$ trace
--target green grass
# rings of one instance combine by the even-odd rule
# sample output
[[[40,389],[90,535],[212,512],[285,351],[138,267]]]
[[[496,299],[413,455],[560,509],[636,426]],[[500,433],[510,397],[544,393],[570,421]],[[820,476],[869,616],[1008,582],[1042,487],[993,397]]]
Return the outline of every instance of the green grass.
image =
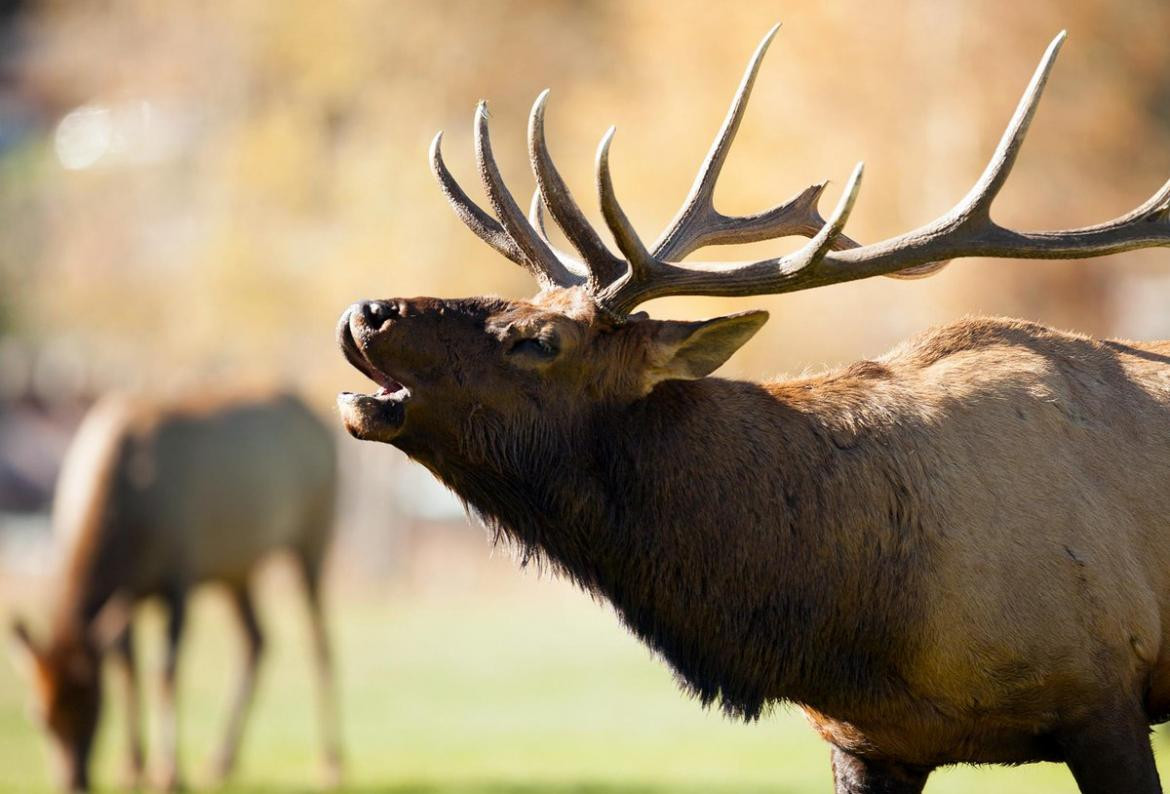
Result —
[[[523,586],[500,594],[475,586],[455,597],[336,594],[331,601],[343,696],[348,791],[453,794],[555,793],[654,794],[661,792],[830,792],[828,751],[795,710],[782,711],[754,725],[737,724],[702,708],[679,693],[667,669],[621,629],[609,610],[562,586],[525,573]],[[320,777],[314,690],[304,650],[307,638],[297,591],[268,577],[261,597],[270,643],[238,773],[228,791],[261,793],[315,790]],[[187,781],[196,789],[206,786],[205,765],[221,729],[240,646],[219,595],[206,592],[196,600],[182,668],[182,737]],[[24,714],[25,693],[11,665],[0,663],[0,789],[23,792],[47,791],[45,752]],[[927,789],[933,794],[1075,792],[1065,768],[1049,764],[1018,768],[956,768],[936,773]],[[120,708],[110,707],[99,740],[96,781],[105,788],[117,780],[123,756]],[[160,619],[150,611],[139,620],[140,646],[150,685],[157,665]],[[156,686],[146,692],[151,707]]]

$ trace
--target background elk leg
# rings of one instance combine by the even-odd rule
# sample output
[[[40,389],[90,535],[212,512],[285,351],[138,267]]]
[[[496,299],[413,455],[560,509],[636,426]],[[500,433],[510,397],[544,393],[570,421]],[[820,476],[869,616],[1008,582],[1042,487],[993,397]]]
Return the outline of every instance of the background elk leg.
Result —
[[[222,781],[230,775],[236,762],[245,722],[252,700],[259,663],[263,652],[263,637],[252,599],[245,582],[230,589],[230,596],[244,632],[245,648],[245,664],[232,705],[222,745],[214,763],[213,773],[217,780]]]
[[[321,598],[320,584],[324,550],[323,545],[320,550],[303,551],[297,556],[303,576],[314,648],[319,701],[319,720],[321,727],[326,776],[330,784],[337,785],[341,780],[342,766],[339,712],[331,651]]]
[[[120,674],[124,700],[128,752],[126,772],[126,787],[135,789],[141,784],[144,768],[144,755],[142,737],[142,728],[139,697],[139,680],[137,666],[134,654],[133,631],[132,625],[128,624],[111,647],[112,655]]]
[[[1126,705],[1101,710],[1086,720],[1078,730],[1069,732],[1061,741],[1067,763],[1082,794],[1106,794],[1125,791],[1129,794],[1160,794],[1161,788],[1149,737],[1150,732],[1145,715],[1139,707]]]
[[[836,794],[918,794],[922,792],[931,770],[927,768],[911,767],[894,763],[885,763],[862,759],[833,746],[831,754]]]
[[[161,704],[161,723],[162,738],[161,747],[164,760],[162,783],[166,791],[179,791],[182,787],[179,763],[179,748],[177,702],[177,668],[179,648],[185,621],[186,603],[186,590],[176,590],[165,596],[169,614],[166,632],[166,645],[162,681]]]

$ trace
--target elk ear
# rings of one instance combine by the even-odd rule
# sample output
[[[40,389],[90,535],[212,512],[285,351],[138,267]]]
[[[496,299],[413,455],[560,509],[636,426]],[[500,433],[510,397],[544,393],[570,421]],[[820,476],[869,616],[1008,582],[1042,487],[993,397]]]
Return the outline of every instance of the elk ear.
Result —
[[[647,373],[647,388],[668,379],[698,379],[706,376],[718,368],[759,330],[769,317],[767,311],[757,310],[729,315],[704,321],[657,321],[651,337],[650,359],[651,363]]]
[[[14,664],[22,674],[31,676],[36,666],[39,655],[36,645],[24,620],[17,618],[10,624],[9,639],[10,651]]]

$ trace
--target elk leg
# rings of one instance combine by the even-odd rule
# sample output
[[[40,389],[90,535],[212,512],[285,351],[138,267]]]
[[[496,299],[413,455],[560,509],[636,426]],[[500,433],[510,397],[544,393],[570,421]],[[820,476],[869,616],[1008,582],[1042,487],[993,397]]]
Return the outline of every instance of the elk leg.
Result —
[[[128,757],[125,788],[136,789],[141,784],[144,768],[144,758],[139,697],[139,681],[136,661],[134,653],[133,630],[131,625],[127,625],[112,646],[111,651],[122,680],[127,735]]]
[[[162,681],[161,713],[162,751],[164,756],[163,783],[165,790],[174,792],[182,789],[179,760],[177,701],[177,676],[178,654],[185,621],[186,594],[183,590],[167,594],[168,619],[166,631],[166,643]]]
[[[324,758],[327,781],[332,787],[340,783],[342,771],[342,759],[338,702],[331,649],[321,597],[321,580],[322,556],[318,554],[302,554],[299,559],[303,576],[310,622],[313,638],[319,700],[319,719],[321,726]]]
[[[262,653],[264,640],[251,596],[245,584],[232,588],[230,596],[244,632],[245,646],[245,663],[232,706],[222,745],[215,761],[213,774],[221,782],[229,776],[235,765],[246,719],[252,700],[258,668]]]
[[[863,759],[836,747],[831,750],[835,789],[835,794],[918,794],[922,792],[930,772],[930,768],[908,766],[891,762]]]
[[[1160,794],[1161,788],[1149,737],[1149,727],[1143,712],[1137,708],[1107,710],[1086,721],[1074,731],[1069,731],[1059,739],[1066,761],[1082,794],[1106,794],[1125,791],[1129,794]]]

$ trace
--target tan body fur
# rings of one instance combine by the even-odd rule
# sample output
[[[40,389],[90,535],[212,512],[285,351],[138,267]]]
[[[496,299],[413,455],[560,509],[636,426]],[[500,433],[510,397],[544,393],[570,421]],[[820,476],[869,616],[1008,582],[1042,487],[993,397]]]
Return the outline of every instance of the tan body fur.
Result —
[[[1102,690],[1128,692],[1156,722],[1170,713],[1170,344],[1099,343],[1019,322],[973,320],[926,334],[870,365],[857,365],[839,374],[769,386],[778,400],[815,416],[851,457],[875,456],[879,466],[893,453],[904,467],[918,469],[921,490],[905,508],[918,516],[913,537],[903,537],[898,527],[856,527],[871,543],[910,544],[923,563],[915,598],[914,648],[898,671],[905,681],[905,697],[840,721],[814,714],[813,721],[835,743],[862,753],[875,751],[926,765],[951,761],[1023,761],[1056,754],[1048,744],[1061,723],[1091,717]],[[909,737],[906,724],[920,723]]]
[[[286,548],[317,554],[329,542],[335,485],[333,439],[317,418],[294,398],[279,396],[261,398],[205,397],[174,404],[117,396],[99,403],[87,418],[69,455],[55,505],[57,533],[72,539],[71,566],[81,579],[93,548],[105,540],[100,534],[108,513],[118,513],[120,531],[133,534],[134,556],[115,585],[135,595],[147,595],[206,581],[243,583],[260,558],[275,549]]]
[[[333,435],[298,399],[286,394],[204,395],[169,401],[114,395],[98,403],[84,421],[66,458],[54,508],[54,524],[64,551],[57,606],[47,643],[41,648],[22,627],[18,629],[37,681],[38,710],[48,726],[68,786],[82,788],[89,784],[85,769],[101,691],[97,673],[101,654],[109,645],[127,672],[132,778],[140,777],[143,762],[136,710],[136,681],[129,623],[131,606],[147,597],[160,597],[169,609],[168,646],[164,686],[164,782],[169,788],[179,785],[174,679],[187,595],[196,584],[217,583],[226,587],[244,627],[247,661],[216,772],[225,776],[234,762],[263,640],[249,593],[249,577],[260,561],[279,549],[291,552],[305,576],[320,658],[328,751],[335,763],[337,752],[327,648],[319,601],[319,577],[332,530],[336,469]]]

